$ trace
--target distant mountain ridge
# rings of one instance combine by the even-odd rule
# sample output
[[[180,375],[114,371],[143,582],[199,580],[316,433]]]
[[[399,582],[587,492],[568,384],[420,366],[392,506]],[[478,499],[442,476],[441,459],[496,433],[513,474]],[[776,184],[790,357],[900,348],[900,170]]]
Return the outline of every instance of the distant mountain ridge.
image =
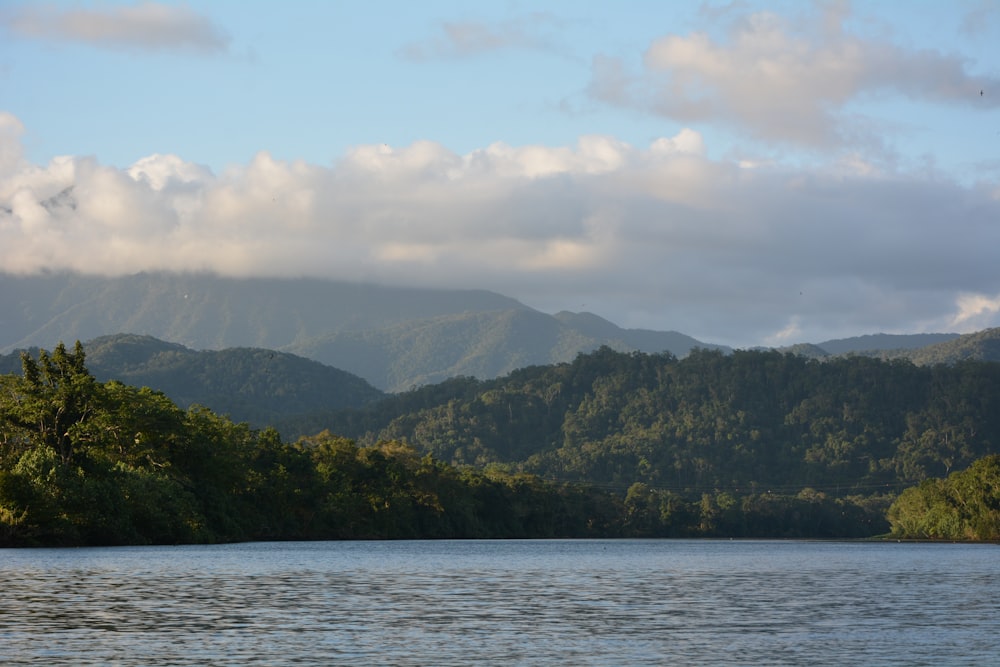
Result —
[[[930,345],[947,342],[958,338],[961,334],[953,333],[897,334],[889,334],[879,333],[843,339],[833,339],[815,345],[830,354],[834,355],[865,351],[894,350],[910,350],[926,347]]]
[[[286,348],[292,352],[352,372],[389,391],[403,391],[415,385],[433,384],[455,376],[469,376],[485,379],[501,376],[519,368],[572,361],[580,352],[588,352],[605,345],[621,351],[669,352],[682,357],[695,347],[729,349],[703,343],[679,333],[622,329],[596,315],[562,313],[552,316],[530,309],[512,309],[501,311],[472,312],[411,321],[373,331],[336,333]]]
[[[1000,361],[1000,328],[991,328],[977,332],[958,336],[952,339],[914,349],[891,350],[869,355],[881,358],[905,358],[918,365],[946,364],[950,365],[966,361],[987,361],[996,362]]]
[[[50,348],[58,342],[86,341],[121,332],[149,336],[197,350],[248,347],[285,351],[360,375],[380,390],[396,391],[461,375],[490,378],[524,366],[570,361],[578,354],[606,345],[622,351],[669,352],[682,357],[695,347],[727,349],[677,333],[622,329],[592,313],[547,315],[511,298],[484,290],[458,290],[399,288],[315,279],[225,278],[208,274],[145,273],[115,278],[56,273],[33,276],[0,275],[0,353],[35,346]]]
[[[484,290],[445,290],[384,287],[372,284],[301,278],[226,278],[210,274],[144,273],[117,278],[65,273],[19,276],[0,273],[0,352],[63,340],[89,340],[106,334],[129,333],[148,335],[199,350],[247,346],[277,349],[333,332],[377,329],[413,319],[475,311],[528,308],[517,300]]]
[[[1000,362],[1000,328],[991,328],[969,334],[932,334],[892,335],[882,334],[843,339],[817,344],[799,344],[779,349],[781,351],[818,359],[829,359],[846,356],[865,356],[884,360],[905,359],[917,365],[953,364],[966,361]]]
[[[606,346],[619,351],[668,352],[682,358],[697,347],[730,351],[727,347],[705,343],[681,333],[622,328],[594,314],[562,311],[550,316],[511,298],[490,291],[404,288],[306,278],[226,278],[210,274],[145,273],[113,278],[64,273],[21,276],[0,273],[0,353],[36,346],[50,348],[59,342],[94,341],[102,337],[128,333],[184,346],[188,351],[254,348],[290,353],[357,375],[380,391],[397,392],[459,376],[491,379],[523,367],[572,361],[576,356]],[[787,347],[780,350],[820,359],[847,354],[910,359],[917,363],[949,363],[958,358],[1000,360],[985,332],[977,343],[955,333],[902,335],[876,334]]]

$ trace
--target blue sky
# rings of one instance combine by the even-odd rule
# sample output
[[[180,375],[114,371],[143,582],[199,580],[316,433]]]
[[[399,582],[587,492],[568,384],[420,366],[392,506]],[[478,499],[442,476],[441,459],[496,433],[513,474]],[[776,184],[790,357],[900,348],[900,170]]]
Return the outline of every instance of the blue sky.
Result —
[[[229,275],[312,275],[395,284],[486,288],[508,294],[544,311],[589,310],[628,327],[678,330],[704,340],[738,346],[775,345],[878,332],[971,331],[1000,324],[1000,23],[1000,2],[872,2],[366,2],[5,2],[0,5],[0,269],[19,273],[61,269],[118,274],[147,270],[210,270]]]

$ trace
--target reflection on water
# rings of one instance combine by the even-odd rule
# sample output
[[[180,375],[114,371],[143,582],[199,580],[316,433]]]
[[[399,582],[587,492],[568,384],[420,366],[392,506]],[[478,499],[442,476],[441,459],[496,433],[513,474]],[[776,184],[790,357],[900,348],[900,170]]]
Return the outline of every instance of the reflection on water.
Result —
[[[66,665],[460,665],[477,664],[544,665],[896,664],[900,665],[991,664],[1000,650],[1000,555],[994,546],[860,543],[632,540],[628,541],[527,541],[278,543],[190,547],[0,550],[0,664]]]

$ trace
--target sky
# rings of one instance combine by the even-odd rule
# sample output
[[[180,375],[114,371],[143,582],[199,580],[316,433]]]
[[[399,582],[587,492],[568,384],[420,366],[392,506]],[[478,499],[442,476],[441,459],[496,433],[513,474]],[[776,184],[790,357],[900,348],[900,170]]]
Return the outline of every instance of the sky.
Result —
[[[21,274],[68,270],[113,276],[149,271],[209,271],[228,276],[324,277],[393,285],[489,289],[548,313],[591,311],[624,327],[679,331],[703,341],[741,347],[786,345],[875,333],[974,332],[1000,323],[1000,0],[820,2],[395,1],[27,2],[0,0],[0,271]]]

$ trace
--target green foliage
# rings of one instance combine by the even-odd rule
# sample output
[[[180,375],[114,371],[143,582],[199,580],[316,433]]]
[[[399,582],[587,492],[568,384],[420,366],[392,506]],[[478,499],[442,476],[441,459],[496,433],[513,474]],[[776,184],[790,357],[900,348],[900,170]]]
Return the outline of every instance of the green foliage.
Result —
[[[526,368],[494,381],[456,381],[402,394],[364,410],[338,414],[327,425],[366,444],[394,438],[459,467],[497,464],[550,479],[599,485],[628,497],[624,531],[645,535],[742,534],[748,535],[829,534],[876,534],[889,529],[883,513],[897,492],[932,475],[945,475],[995,452],[1000,441],[1000,364],[968,361],[951,366],[918,367],[904,360],[884,361],[861,356],[818,361],[771,351],[739,351],[729,355],[700,349],[682,360],[670,355],[623,354],[604,348],[565,364]],[[737,503],[722,509],[712,506],[719,494],[730,494]],[[808,501],[800,496],[804,489],[815,490]]]
[[[187,416],[162,394],[113,382],[99,384],[86,369],[83,349],[78,342],[72,354],[61,344],[50,354],[40,350],[37,361],[28,355],[23,356],[23,377],[3,376],[0,400],[0,524],[3,543],[102,544],[191,541],[208,538],[187,473],[173,466],[172,458],[188,439]]]
[[[265,349],[243,348],[197,351],[146,336],[121,334],[98,338],[86,344],[89,363],[95,376],[118,379],[130,384],[154,386],[184,408],[197,404],[208,406],[215,412],[262,427],[276,422],[281,418],[297,418],[322,409],[360,407],[382,398],[384,394],[357,376],[295,355]]]
[[[78,341],[73,352],[68,352],[63,344],[59,344],[51,355],[43,349],[37,361],[27,354],[21,354],[23,373],[21,386],[11,385],[10,400],[3,410],[7,419],[42,444],[54,451],[63,463],[69,463],[74,457],[73,444],[75,434],[94,411],[98,400],[96,383],[85,367],[83,348]]]
[[[931,478],[903,491],[889,509],[888,514],[892,535],[901,538],[1000,541],[1000,455],[991,455],[976,461],[965,470],[951,474],[945,479]]]
[[[917,367],[905,361],[884,362],[860,356],[821,362],[779,352],[739,351],[729,355],[698,349],[682,360],[670,355],[623,354],[604,348],[565,364],[526,368],[494,381],[456,381],[399,395],[363,410],[335,413],[322,425],[366,444],[397,438],[456,466],[500,463],[547,478],[594,483],[625,491],[635,481],[691,497],[726,489],[739,496],[760,493],[793,494],[808,486],[834,497],[893,493],[933,474],[946,474],[992,452],[1000,440],[1000,364],[968,362],[954,366]]]
[[[859,537],[887,532],[886,511],[896,488],[973,465],[967,471],[909,489],[896,498],[889,516],[896,534],[995,540],[1000,532],[1000,469],[992,444],[1000,441],[1000,367],[973,363],[927,368],[860,357],[819,362],[781,353],[696,351],[682,361],[671,355],[623,354],[604,348],[557,366],[527,368],[491,382],[460,378],[400,395],[364,409],[341,412],[328,429],[287,444],[274,428],[258,430],[196,405],[182,410],[163,393],[91,376],[81,345],[23,356],[21,375],[0,376],[0,544],[133,544],[265,539],[429,538],[506,538],[606,536]]]
[[[912,350],[898,351],[894,356],[910,359],[915,364],[924,365],[955,364],[973,360],[986,361],[1000,361],[1000,328],[992,328],[970,334],[963,335],[948,341],[922,347]]]
[[[574,487],[554,485],[529,475],[455,468],[394,439],[363,447],[327,432],[286,445],[274,429],[255,430],[197,405],[183,411],[161,393],[116,382],[98,383],[87,371],[81,346],[69,354],[61,344],[51,355],[40,350],[37,360],[25,354],[22,376],[0,376],[0,545],[140,544],[261,539],[409,538],[414,537],[558,537],[607,535],[615,529],[616,506],[613,496]]]

